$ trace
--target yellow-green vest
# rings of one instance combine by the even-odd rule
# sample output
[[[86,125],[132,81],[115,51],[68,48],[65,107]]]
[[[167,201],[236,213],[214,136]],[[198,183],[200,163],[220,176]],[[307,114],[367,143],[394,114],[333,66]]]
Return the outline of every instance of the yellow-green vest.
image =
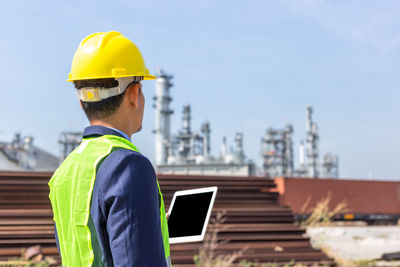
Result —
[[[60,252],[63,266],[74,267],[82,266],[87,267],[92,266],[94,257],[91,241],[91,233],[88,224],[92,195],[98,167],[105,158],[113,151],[117,149],[127,149],[139,152],[137,148],[130,142],[124,138],[112,135],[104,135],[104,136],[93,138],[84,138],[82,142],[65,160],[62,164],[55,172],[49,183],[50,191],[50,198],[53,211],[53,219],[56,225]],[[163,237],[165,255],[168,267],[170,265],[170,254],[168,228],[164,204],[162,194],[157,180],[159,195],[161,200],[160,213],[161,228]]]

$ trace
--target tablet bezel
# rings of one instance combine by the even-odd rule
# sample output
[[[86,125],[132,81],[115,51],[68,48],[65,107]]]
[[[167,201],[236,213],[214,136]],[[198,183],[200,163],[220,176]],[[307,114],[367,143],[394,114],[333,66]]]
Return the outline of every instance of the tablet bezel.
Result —
[[[171,203],[168,212],[169,215],[173,209],[175,201],[177,196],[188,195],[211,192],[213,193],[211,199],[203,227],[201,234],[199,235],[169,238],[169,243],[172,244],[179,243],[198,242],[203,240],[205,236],[206,231],[211,214],[213,206],[215,201],[216,195],[218,188],[215,186],[211,187],[178,191],[175,192]]]

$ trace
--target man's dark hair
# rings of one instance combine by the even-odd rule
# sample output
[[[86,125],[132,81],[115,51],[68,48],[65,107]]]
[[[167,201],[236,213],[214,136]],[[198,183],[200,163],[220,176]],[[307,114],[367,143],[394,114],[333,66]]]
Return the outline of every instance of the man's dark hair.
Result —
[[[124,93],[96,102],[85,102],[80,100],[84,111],[89,121],[100,119],[104,118],[116,112],[120,106],[125,95],[126,90]],[[113,78],[105,78],[107,79],[102,79],[80,80],[74,81],[74,84],[77,90],[86,87],[95,87],[110,88],[119,86],[118,81]],[[128,87],[133,85],[138,82],[133,82],[128,85]]]

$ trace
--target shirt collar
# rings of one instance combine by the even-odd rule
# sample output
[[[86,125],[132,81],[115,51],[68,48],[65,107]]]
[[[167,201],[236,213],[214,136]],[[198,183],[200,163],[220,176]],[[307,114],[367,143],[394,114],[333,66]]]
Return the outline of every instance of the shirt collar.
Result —
[[[85,137],[94,136],[113,135],[114,135],[127,139],[128,141],[132,141],[131,140],[127,134],[119,130],[114,128],[96,125],[92,125],[94,126],[89,126],[85,128],[83,135],[84,139]]]
[[[119,133],[125,138],[130,141],[131,141],[131,138],[125,133],[120,130],[110,127],[105,127],[111,129]]]

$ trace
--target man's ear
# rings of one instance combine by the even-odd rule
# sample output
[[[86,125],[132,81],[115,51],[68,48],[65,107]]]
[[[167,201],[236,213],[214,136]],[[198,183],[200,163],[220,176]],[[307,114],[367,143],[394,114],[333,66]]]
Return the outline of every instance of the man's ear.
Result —
[[[127,88],[126,95],[127,99],[128,97],[128,102],[136,108],[138,108],[139,104],[139,84],[137,83],[135,84],[128,87],[130,88]]]

